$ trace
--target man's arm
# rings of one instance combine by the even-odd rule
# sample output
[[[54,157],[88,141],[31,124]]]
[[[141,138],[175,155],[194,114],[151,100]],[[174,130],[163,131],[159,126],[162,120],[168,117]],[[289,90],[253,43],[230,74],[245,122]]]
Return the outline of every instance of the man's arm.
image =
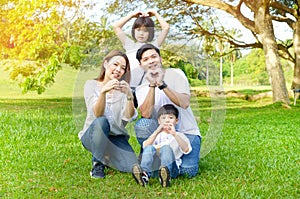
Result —
[[[145,99],[142,105],[139,107],[140,111],[142,117],[146,118],[150,118],[154,109],[155,99],[155,87],[151,86],[150,86],[149,90]]]
[[[173,103],[182,108],[187,109],[189,107],[190,103],[190,95],[183,93],[179,93],[168,87],[167,87],[163,89],[162,89],[166,95]]]

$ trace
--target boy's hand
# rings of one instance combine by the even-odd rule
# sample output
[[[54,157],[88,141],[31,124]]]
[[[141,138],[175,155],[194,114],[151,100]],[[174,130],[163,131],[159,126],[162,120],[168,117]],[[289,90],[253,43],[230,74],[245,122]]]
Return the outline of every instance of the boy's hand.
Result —
[[[176,133],[175,126],[171,123],[165,123],[163,129],[164,129],[166,133],[173,135],[177,134]]]

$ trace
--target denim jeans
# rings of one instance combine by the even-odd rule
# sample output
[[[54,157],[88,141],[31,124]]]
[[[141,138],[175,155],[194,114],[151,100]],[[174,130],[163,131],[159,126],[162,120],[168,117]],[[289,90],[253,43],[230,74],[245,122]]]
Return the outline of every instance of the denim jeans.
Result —
[[[196,176],[198,172],[200,156],[201,138],[200,136],[196,135],[185,134],[190,141],[192,149],[192,150],[189,154],[185,155],[182,156],[182,163],[180,166],[180,175],[186,176],[190,178]],[[158,126],[157,120],[153,119],[141,118],[140,120],[136,122],[135,127],[134,127],[137,139],[140,145],[142,146],[143,141],[144,141],[155,131]]]
[[[137,159],[135,154],[133,150],[128,141],[129,136],[125,135],[110,135],[110,124],[105,116],[96,118],[84,134],[81,139],[82,144],[86,149],[92,153],[92,160],[101,162],[106,165],[115,168],[120,171],[131,172],[132,166],[133,164],[137,163]]]
[[[190,141],[192,149],[192,151],[188,154],[182,156],[182,163],[180,166],[180,175],[186,176],[190,178],[196,176],[198,172],[199,167],[200,155],[201,141],[201,137],[197,135],[195,135],[185,134]]]
[[[141,166],[144,172],[145,170],[150,177],[156,177],[156,171],[161,167],[165,166],[169,168],[171,178],[176,178],[179,174],[179,170],[175,160],[175,156],[174,156],[172,148],[168,145],[164,145],[157,153],[157,151],[154,146],[150,145],[144,148],[141,162]],[[159,158],[159,161],[156,159]],[[159,162],[159,164],[156,163]]]

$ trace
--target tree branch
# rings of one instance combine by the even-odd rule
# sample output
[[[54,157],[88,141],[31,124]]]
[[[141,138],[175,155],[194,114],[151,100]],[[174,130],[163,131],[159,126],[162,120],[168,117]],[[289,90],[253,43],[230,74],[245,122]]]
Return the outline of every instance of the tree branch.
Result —
[[[243,0],[240,0],[239,4],[237,6],[233,6],[222,1],[218,0],[208,0],[210,1],[204,0],[183,0],[184,2],[197,4],[214,8],[221,10],[222,10],[238,19],[245,27],[252,31],[255,31],[255,26],[254,21],[253,21],[246,17],[242,14],[240,9],[243,2]]]
[[[297,13],[296,9],[293,9],[288,7],[277,1],[272,0],[270,4],[270,7],[277,9],[284,12],[285,14],[288,13],[292,15],[296,18],[300,18],[299,17],[297,14]]]

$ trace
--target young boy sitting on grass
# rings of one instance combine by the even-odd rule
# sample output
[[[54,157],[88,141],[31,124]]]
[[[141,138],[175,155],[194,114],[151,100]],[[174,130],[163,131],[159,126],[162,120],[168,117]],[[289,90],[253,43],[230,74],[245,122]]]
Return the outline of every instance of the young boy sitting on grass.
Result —
[[[152,134],[148,139],[143,142],[143,151],[142,155],[141,164],[137,164],[133,165],[132,172],[133,176],[138,184],[145,186],[149,181],[149,177],[155,177],[154,171],[155,171],[159,168],[158,173],[160,182],[163,187],[169,187],[171,178],[176,178],[179,174],[179,167],[181,163],[181,158],[183,154],[187,154],[191,152],[192,148],[188,138],[182,133],[175,131],[175,126],[178,122],[178,109],[174,105],[170,104],[166,104],[159,109],[158,114],[158,120],[159,126]],[[158,156],[160,162],[159,166],[155,166],[155,160]]]

